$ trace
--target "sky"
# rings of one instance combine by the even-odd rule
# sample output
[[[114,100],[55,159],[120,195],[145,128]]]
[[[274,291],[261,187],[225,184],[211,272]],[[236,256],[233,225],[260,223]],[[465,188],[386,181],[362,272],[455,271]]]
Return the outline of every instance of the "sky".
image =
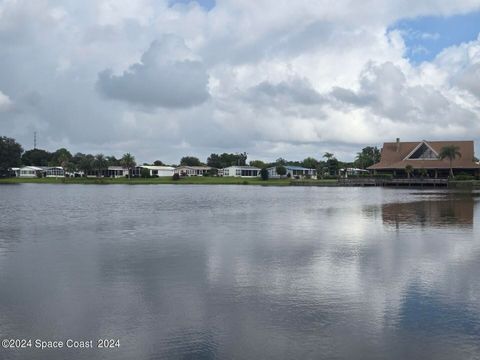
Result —
[[[347,1],[225,0],[83,0],[0,0],[0,135],[13,137],[27,149],[33,148],[33,133],[37,132],[38,147],[52,151],[64,146],[72,152],[99,153],[119,156],[130,151],[139,162],[163,161],[177,164],[182,156],[193,155],[204,161],[210,153],[247,152],[249,159],[275,160],[280,157],[298,161],[308,156],[320,158],[324,152],[333,152],[340,160],[352,160],[364,146],[381,146],[384,141],[449,140],[475,140],[478,155],[480,139],[480,0],[420,0],[409,3],[390,0]]]

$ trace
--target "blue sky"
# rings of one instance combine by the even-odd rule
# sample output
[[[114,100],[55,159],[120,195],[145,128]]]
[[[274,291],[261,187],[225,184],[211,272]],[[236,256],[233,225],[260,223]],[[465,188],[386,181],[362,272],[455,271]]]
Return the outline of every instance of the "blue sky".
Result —
[[[447,17],[432,16],[428,17],[421,17],[397,22],[390,30],[397,29],[404,31],[404,39],[408,48],[407,56],[412,62],[417,63],[431,60],[445,48],[465,42],[468,42],[477,39],[480,29],[480,11],[467,14]]]
[[[196,2],[202,6],[204,8],[208,10],[212,9],[215,5],[215,0],[170,0],[171,5],[172,4],[179,3],[187,4],[191,2]]]

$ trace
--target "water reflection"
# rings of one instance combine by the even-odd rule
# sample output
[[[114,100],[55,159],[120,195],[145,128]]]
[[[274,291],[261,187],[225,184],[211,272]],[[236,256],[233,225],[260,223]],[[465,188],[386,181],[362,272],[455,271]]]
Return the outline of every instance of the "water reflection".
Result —
[[[0,336],[119,337],[123,348],[110,352],[2,352],[1,359],[177,359],[181,358],[218,359],[289,359],[293,358],[376,359],[437,358],[442,359],[474,358],[480,351],[480,248],[475,197],[455,194],[382,189],[290,188],[173,186],[68,186],[48,187],[38,186],[17,186],[6,193],[0,186],[0,250],[0,257]]]
[[[445,196],[440,199],[423,200],[410,202],[394,203],[390,203],[381,205],[382,217],[384,224],[395,226],[398,230],[401,226],[442,227],[450,227],[454,226],[471,228],[473,225],[475,201],[473,197],[457,196],[459,197],[448,196],[444,199]]]

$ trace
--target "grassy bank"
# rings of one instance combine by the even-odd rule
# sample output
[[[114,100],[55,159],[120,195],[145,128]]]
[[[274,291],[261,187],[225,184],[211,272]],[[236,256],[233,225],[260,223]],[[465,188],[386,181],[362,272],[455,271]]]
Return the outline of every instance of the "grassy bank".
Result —
[[[193,177],[183,178],[176,181],[169,177],[160,177],[158,178],[134,178],[130,179],[126,178],[63,178],[14,178],[0,179],[0,184],[4,183],[11,184],[31,183],[46,184],[100,184],[104,185],[115,184],[142,185],[159,185],[163,184],[186,185],[252,185],[275,186],[288,186],[297,181],[286,179],[270,179],[265,181],[258,178],[245,178],[223,177]],[[301,183],[309,182],[318,184],[323,183],[326,185],[336,183],[336,180],[305,180]]]

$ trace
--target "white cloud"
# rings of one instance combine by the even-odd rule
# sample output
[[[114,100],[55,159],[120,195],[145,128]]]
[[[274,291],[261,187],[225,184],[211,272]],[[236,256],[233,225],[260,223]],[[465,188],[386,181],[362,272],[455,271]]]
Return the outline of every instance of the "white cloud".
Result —
[[[15,101],[15,111],[0,112],[3,132],[28,145],[33,129],[41,130],[45,147],[52,149],[67,142],[73,151],[133,152],[140,161],[161,160],[175,162],[186,152],[204,157],[214,151],[247,151],[251,157],[267,158],[317,156],[328,150],[350,159],[363,145],[376,144],[399,137],[407,139],[438,138],[480,138],[479,40],[446,49],[433,61],[414,66],[405,58],[406,50],[402,32],[388,30],[397,20],[425,15],[453,15],[479,9],[478,1],[423,0],[408,4],[396,1],[370,0],[366,2],[261,0],[253,2],[219,0],[210,12],[195,4],[169,6],[167,0],[115,1],[110,0],[64,1],[44,0],[34,1],[18,0],[0,2],[0,88]],[[436,38],[434,33],[417,36]]]
[[[1,91],[0,92],[0,112],[8,110],[12,107],[13,104],[10,98]]]

